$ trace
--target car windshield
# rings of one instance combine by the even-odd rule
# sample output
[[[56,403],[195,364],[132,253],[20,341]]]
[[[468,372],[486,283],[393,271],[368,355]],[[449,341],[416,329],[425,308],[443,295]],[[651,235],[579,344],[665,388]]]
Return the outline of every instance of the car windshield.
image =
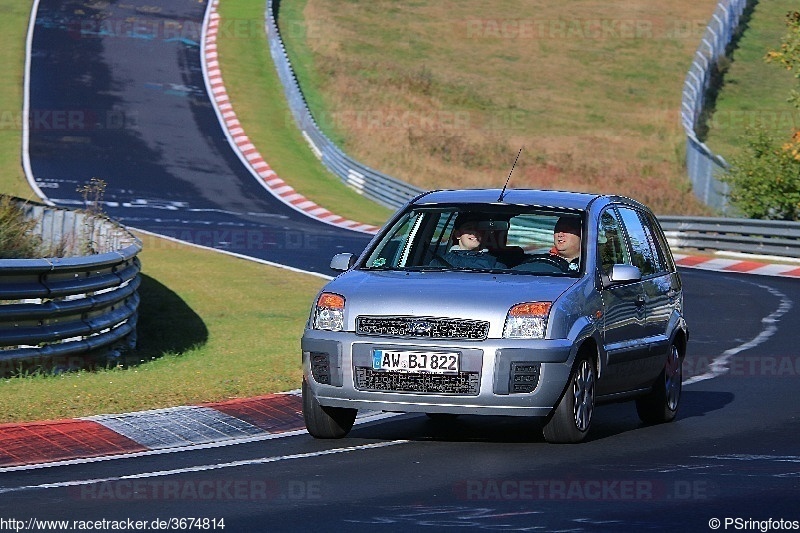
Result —
[[[385,270],[483,271],[562,276],[577,276],[581,271],[583,212],[503,205],[462,205],[442,207],[418,207],[407,211],[389,228],[367,257],[361,268]]]

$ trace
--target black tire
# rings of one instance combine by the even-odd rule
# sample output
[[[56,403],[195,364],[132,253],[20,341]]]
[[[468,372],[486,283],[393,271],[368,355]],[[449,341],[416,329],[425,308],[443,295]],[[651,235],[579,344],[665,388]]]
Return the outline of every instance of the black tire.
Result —
[[[677,346],[673,344],[670,349],[664,368],[648,394],[637,399],[636,403],[637,413],[642,422],[649,424],[658,424],[672,421],[676,416],[679,406],[682,389],[682,358]]]
[[[589,432],[594,407],[596,374],[595,367],[590,357],[580,355],[572,371],[567,387],[549,419],[543,427],[544,439],[551,443],[576,443],[582,441]]]
[[[309,389],[305,378],[302,384],[302,405],[304,421],[309,434],[316,438],[323,439],[335,439],[345,437],[351,430],[357,414],[357,410],[353,409],[321,406]]]

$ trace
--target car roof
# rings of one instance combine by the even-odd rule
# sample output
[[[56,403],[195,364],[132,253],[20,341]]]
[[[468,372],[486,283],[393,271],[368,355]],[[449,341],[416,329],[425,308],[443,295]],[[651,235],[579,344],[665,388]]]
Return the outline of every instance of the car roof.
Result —
[[[412,201],[413,205],[423,205],[463,203],[476,204],[496,204],[525,205],[583,210],[587,209],[589,204],[602,196],[597,194],[577,192],[525,189],[507,189],[500,200],[502,189],[464,189],[460,190],[438,190],[424,193]],[[606,197],[610,199],[621,199],[618,197]]]

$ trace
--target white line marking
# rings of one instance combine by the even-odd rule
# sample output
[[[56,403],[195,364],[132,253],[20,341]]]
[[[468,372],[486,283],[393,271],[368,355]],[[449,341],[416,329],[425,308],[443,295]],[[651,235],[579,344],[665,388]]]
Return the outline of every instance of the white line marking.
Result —
[[[397,440],[385,442],[332,449],[315,452],[268,457],[215,464],[201,465],[190,467],[141,473],[123,476],[78,480],[13,487],[0,487],[0,494],[25,491],[80,486],[124,480],[153,478],[188,473],[203,472],[236,467],[265,464],[289,460],[312,458],[329,455],[381,448],[411,442],[408,440]]]
[[[178,453],[209,449],[256,442],[308,434],[306,429],[297,430],[274,433],[263,432],[263,434],[246,437],[238,437],[205,443],[135,452],[131,452],[94,457],[70,459],[41,463],[4,467],[0,467],[0,473],[16,471],[34,470],[53,467],[92,463],[120,459],[124,459],[172,453]],[[371,412],[365,415],[359,415],[355,422],[355,426],[401,415],[402,413]]]
[[[327,280],[332,280],[334,277],[311,271],[301,269],[241,254],[197,244],[139,228],[132,226],[125,226],[130,230],[138,232],[169,241],[197,248],[235,257],[249,261],[299,273],[315,276]]]
[[[715,378],[728,372],[730,358],[743,351],[756,347],[764,342],[778,330],[777,324],[781,317],[791,309],[792,305],[792,301],[783,293],[771,287],[759,284],[754,284],[757,286],[768,291],[774,296],[780,299],[780,303],[775,311],[760,320],[764,326],[757,336],[750,340],[744,343],[724,351],[720,356],[715,357],[709,365],[709,371],[703,374],[691,377],[682,383],[686,385],[709,379]]]

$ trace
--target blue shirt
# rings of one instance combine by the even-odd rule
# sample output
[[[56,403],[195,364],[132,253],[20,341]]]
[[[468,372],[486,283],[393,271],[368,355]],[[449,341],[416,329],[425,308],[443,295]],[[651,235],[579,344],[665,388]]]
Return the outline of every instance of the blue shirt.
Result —
[[[442,267],[455,268],[490,269],[505,269],[508,267],[498,260],[486,250],[463,250],[455,246],[442,256],[435,256],[429,265]]]

